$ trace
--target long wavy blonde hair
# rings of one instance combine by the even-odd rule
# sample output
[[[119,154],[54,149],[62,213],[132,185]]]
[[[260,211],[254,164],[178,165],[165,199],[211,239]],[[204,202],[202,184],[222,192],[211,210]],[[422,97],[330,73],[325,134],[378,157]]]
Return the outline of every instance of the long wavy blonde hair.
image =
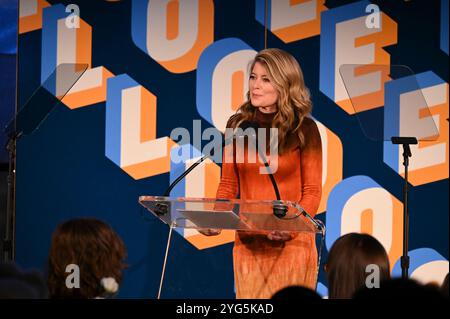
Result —
[[[312,104],[308,88],[305,86],[303,74],[299,64],[293,56],[285,51],[275,48],[261,50],[250,64],[250,74],[253,69],[256,61],[263,65],[267,72],[272,84],[278,93],[277,112],[272,123],[272,127],[278,128],[278,149],[280,154],[289,150],[299,142],[301,147],[304,145],[304,136],[300,129],[304,118],[312,111]],[[251,121],[255,119],[256,108],[251,104],[250,97],[250,92],[247,92],[247,100],[239,108],[236,114],[231,117],[230,121],[231,127],[237,127],[244,121]],[[292,139],[291,135],[295,135],[299,139]]]

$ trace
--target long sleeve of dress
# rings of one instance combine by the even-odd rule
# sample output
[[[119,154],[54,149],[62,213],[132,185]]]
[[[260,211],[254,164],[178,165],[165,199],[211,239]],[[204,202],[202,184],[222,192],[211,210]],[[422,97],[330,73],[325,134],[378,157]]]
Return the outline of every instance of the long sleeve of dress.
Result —
[[[301,152],[301,161],[300,166],[302,183],[301,187],[302,191],[302,196],[299,203],[313,218],[317,211],[320,203],[322,188],[322,148],[320,134],[316,124],[311,118],[305,118],[301,128],[305,138],[305,144]]]
[[[216,194],[216,199],[236,199],[238,195],[239,191],[239,181],[237,169],[235,163],[234,164],[235,148],[234,143],[228,145],[223,148],[221,178]],[[227,152],[232,152],[233,161],[227,160]],[[229,127],[229,123],[227,123],[227,127]]]
[[[216,195],[216,198],[221,199],[233,199],[237,198],[238,194],[239,187],[238,182],[238,178],[236,173],[235,168],[233,163],[222,163],[222,174],[221,178]]]

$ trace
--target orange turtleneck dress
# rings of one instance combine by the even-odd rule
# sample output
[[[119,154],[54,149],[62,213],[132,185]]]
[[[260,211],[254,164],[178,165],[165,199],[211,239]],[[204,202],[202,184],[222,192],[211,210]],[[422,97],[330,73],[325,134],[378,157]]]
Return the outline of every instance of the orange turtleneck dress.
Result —
[[[317,252],[314,234],[301,232],[291,233],[292,239],[283,242],[270,240],[266,237],[269,232],[255,232],[237,231],[233,251],[233,260],[236,298],[269,298],[280,289],[292,285],[300,285],[315,289],[317,270]],[[297,201],[312,217],[316,214],[321,196],[322,170],[322,157],[321,140],[317,126],[313,120],[305,117],[301,128],[304,135],[305,144],[301,149],[299,145],[283,154],[278,156],[278,167],[274,175],[282,200]],[[269,175],[259,173],[259,168],[265,166],[258,161],[254,163],[228,163],[224,161],[222,165],[222,174],[216,197],[232,199],[240,195],[240,199],[267,200],[275,200],[276,196]],[[270,128],[275,113],[267,114],[261,112],[257,109],[255,113],[255,119],[261,127]]]

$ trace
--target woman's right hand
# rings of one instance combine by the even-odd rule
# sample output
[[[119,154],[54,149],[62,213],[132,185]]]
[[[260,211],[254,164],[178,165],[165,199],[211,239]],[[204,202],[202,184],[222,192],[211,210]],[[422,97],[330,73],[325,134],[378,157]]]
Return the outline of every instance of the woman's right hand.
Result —
[[[220,234],[221,233],[221,229],[213,229],[207,228],[209,229],[197,229],[197,231],[206,236],[215,236]]]

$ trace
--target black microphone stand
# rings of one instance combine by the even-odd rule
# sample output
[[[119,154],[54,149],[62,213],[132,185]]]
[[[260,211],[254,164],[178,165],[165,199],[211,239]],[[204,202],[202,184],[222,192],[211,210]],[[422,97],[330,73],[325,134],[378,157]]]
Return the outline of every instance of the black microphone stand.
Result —
[[[13,118],[4,130],[8,135],[9,138],[6,147],[9,153],[9,164],[7,200],[7,206],[5,228],[5,235],[3,239],[3,256],[5,261],[15,261],[16,209],[16,189],[17,143],[20,138],[25,135],[30,135],[37,130],[59,101],[60,102],[77,81],[83,75],[88,65],[64,63],[59,65],[53,72],[33,93],[23,106],[20,109],[18,96],[16,93],[16,110]],[[72,78],[65,78],[64,84],[65,93],[57,96],[50,92],[51,83],[56,83],[57,72],[61,74],[71,74]],[[16,78],[16,87],[19,82]],[[74,74],[73,70],[78,70]]]
[[[5,225],[5,231],[2,245],[3,259],[4,261],[11,262],[15,260],[15,208],[16,172],[16,154],[17,140],[21,137],[22,133],[13,132],[10,136],[6,148],[9,154],[9,160],[7,182],[7,205]]]
[[[288,209],[287,205],[282,203],[280,193],[275,179],[269,164],[268,163],[264,151],[260,149],[258,141],[257,135],[256,133],[254,143],[260,157],[263,162],[272,184],[276,197],[276,201],[273,207],[273,214],[278,218],[282,219],[287,215]],[[250,122],[251,127],[253,127],[256,131],[259,127],[259,124],[256,122]],[[304,214],[306,212],[303,210]]]
[[[205,160],[214,156],[214,147],[211,153],[203,156],[193,164],[169,185],[168,189],[164,192],[163,197],[169,197],[172,190],[179,182],[185,178],[188,174]],[[159,202],[156,207],[155,212],[159,215],[163,215],[169,213],[169,207],[168,203],[163,202]],[[246,121],[240,124],[240,129],[245,130],[253,125],[251,122]],[[224,140],[222,146],[223,148],[227,144],[228,140]],[[234,140],[235,137],[234,134],[231,140]]]
[[[409,228],[409,222],[408,199],[408,175],[409,157],[412,157],[410,146],[412,144],[417,144],[418,142],[415,137],[392,137],[391,140],[393,144],[402,144],[403,148],[403,164],[405,168],[405,174],[403,192],[403,200],[404,198],[403,207],[403,254],[401,258],[402,279],[408,279],[408,271],[410,262],[408,254]]]
[[[273,209],[273,213],[276,217],[281,218],[285,217],[287,213],[288,209],[287,206],[281,203],[281,197],[275,179],[265,156],[264,152],[260,149],[257,141],[255,141],[256,147],[259,154],[267,171],[275,192],[276,198],[278,203],[274,204]]]
[[[203,156],[193,164],[176,179],[174,180],[165,192],[163,196],[166,197],[170,196],[170,193],[173,188],[187,175],[196,167],[201,164],[204,160],[210,157],[210,155],[208,154]],[[215,154],[211,154],[212,157]]]

